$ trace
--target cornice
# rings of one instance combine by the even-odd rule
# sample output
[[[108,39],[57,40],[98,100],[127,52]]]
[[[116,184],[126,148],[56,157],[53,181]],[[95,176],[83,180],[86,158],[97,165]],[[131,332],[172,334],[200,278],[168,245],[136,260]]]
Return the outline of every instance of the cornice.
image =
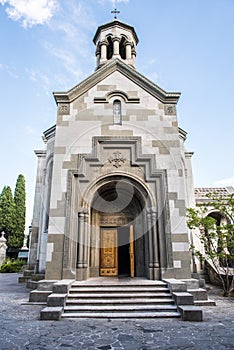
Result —
[[[137,71],[122,61],[118,59],[114,59],[100,68],[95,72],[87,78],[67,92],[54,92],[53,94],[57,104],[60,103],[66,103],[73,102],[77,98],[86,92],[94,86],[114,72],[117,71],[121,73],[126,77],[142,88],[150,94],[156,98],[162,103],[177,104],[180,97],[180,92],[168,92],[164,90]]]
[[[48,141],[49,139],[55,135],[56,127],[56,125],[54,125],[48,129],[47,130],[43,132],[43,137],[44,141]]]
[[[178,131],[179,129],[179,135],[184,142],[187,138],[187,132],[181,128],[179,126]]]
[[[34,152],[38,158],[41,157],[45,157],[46,155],[46,151],[44,150],[34,150]]]

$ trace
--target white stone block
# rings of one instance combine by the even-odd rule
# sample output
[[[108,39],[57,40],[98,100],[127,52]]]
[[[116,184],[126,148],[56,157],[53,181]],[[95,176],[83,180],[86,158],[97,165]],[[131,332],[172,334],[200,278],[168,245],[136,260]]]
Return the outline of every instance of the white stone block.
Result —
[[[181,261],[179,260],[174,260],[173,264],[174,268],[181,268]]]
[[[189,243],[185,242],[174,242],[172,243],[173,251],[176,252],[182,252],[189,251]]]
[[[47,246],[46,259],[47,262],[51,262],[52,260],[52,254],[54,250],[54,243],[47,243]]]

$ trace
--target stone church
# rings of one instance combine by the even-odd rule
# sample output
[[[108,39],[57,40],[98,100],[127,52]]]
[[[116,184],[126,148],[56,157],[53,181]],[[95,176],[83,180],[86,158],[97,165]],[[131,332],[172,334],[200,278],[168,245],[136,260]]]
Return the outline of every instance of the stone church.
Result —
[[[29,265],[41,274],[45,274],[45,280],[55,280],[68,279],[80,281],[95,277],[116,276],[142,277],[151,280],[173,279],[191,279],[191,255],[189,250],[190,238],[186,224],[185,209],[194,205],[194,193],[191,164],[192,153],[187,151],[184,146],[187,134],[178,125],[176,108],[181,93],[166,91],[141,74],[137,69],[135,62],[138,40],[137,34],[132,26],[115,19],[109,23],[99,26],[93,40],[96,50],[96,68],[93,74],[66,92],[55,92],[54,96],[57,106],[57,123],[43,133],[44,149],[35,151],[38,161],[33,219],[31,231]]]

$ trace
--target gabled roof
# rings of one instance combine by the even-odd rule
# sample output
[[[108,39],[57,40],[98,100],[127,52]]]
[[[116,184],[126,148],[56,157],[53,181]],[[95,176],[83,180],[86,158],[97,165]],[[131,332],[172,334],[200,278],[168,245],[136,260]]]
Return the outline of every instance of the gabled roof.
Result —
[[[163,103],[175,104],[179,101],[180,93],[178,92],[168,92],[164,90],[134,69],[130,66],[126,64],[122,61],[118,59],[114,59],[107,63],[102,67],[97,70],[91,75],[80,83],[67,92],[54,92],[53,94],[57,104],[60,103],[68,103],[73,101],[85,93],[104,79],[116,71],[121,73],[130,80],[136,84]]]

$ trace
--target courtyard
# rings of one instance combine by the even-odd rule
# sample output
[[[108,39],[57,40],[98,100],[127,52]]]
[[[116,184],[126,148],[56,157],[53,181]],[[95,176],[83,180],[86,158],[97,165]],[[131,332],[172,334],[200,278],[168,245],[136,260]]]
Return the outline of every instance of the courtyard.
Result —
[[[216,306],[203,307],[204,322],[184,322],[179,319],[120,319],[116,320],[108,319],[82,319],[55,321],[39,321],[39,312],[43,305],[28,305],[28,298],[29,293],[24,284],[18,284],[18,278],[21,274],[0,274],[0,327],[1,331],[0,344],[0,350],[52,350],[81,349],[118,350],[123,349],[138,350],[171,349],[221,350],[234,349],[234,299],[221,297],[219,288],[210,285],[209,298],[216,301]]]

